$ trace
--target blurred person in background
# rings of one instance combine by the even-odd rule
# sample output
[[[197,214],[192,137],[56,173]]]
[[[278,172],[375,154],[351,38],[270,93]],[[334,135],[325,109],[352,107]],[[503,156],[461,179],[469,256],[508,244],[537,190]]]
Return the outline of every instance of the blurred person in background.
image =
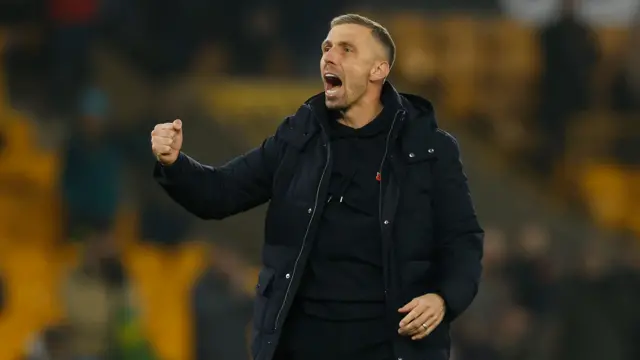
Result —
[[[550,241],[548,231],[542,225],[535,223],[529,223],[522,227],[519,237],[518,247],[507,268],[511,283],[510,284],[514,292],[515,300],[519,305],[538,316],[544,316],[550,309],[552,302],[551,297],[553,293],[554,277],[549,251]]]
[[[640,242],[637,238],[631,237],[623,237],[618,245],[619,252],[617,257],[619,260],[613,270],[611,276],[611,288],[609,291],[611,295],[612,307],[616,316],[611,319],[620,329],[619,333],[623,340],[621,342],[624,347],[624,352],[626,359],[640,359],[640,344],[637,340],[640,333],[640,294]]]
[[[83,244],[79,266],[70,273],[63,285],[62,296],[66,318],[64,324],[67,335],[68,346],[72,354],[71,359],[76,360],[99,360],[112,359],[110,352],[115,349],[115,340],[114,336],[117,324],[118,314],[128,291],[124,271],[119,258],[119,252],[113,239],[93,237]]]
[[[597,44],[594,35],[588,25],[576,16],[576,0],[562,0],[562,11],[559,19],[543,29],[540,37],[542,57],[542,75],[540,93],[540,128],[543,138],[543,145],[537,153],[542,157],[536,161],[541,174],[546,176],[552,174],[557,161],[562,158],[565,148],[566,127],[571,116],[589,107],[593,72],[597,59]]]
[[[25,360],[68,360],[73,359],[69,347],[68,336],[69,334],[67,329],[63,326],[52,326],[44,329],[41,334],[28,345],[26,352]]]
[[[549,358],[549,351],[555,334],[551,330],[552,324],[549,320],[554,314],[557,299],[555,298],[558,274],[551,260],[550,248],[551,242],[549,230],[539,222],[528,222],[523,225],[519,232],[513,255],[505,269],[509,280],[509,286],[512,292],[515,307],[514,317],[522,316],[527,319],[525,334],[541,334],[534,338],[520,339],[518,351],[523,353],[520,358],[534,359],[539,358]]]
[[[322,44],[321,70],[325,91],[309,99],[294,116],[289,117],[263,145],[221,167],[207,167],[180,152],[183,140],[182,120],[156,125],[151,134],[152,150],[157,159],[154,176],[171,197],[192,213],[204,219],[222,219],[271,201],[267,215],[262,270],[259,276],[255,303],[252,357],[260,360],[367,359],[426,358],[441,360],[449,359],[450,323],[467,308],[476,296],[481,271],[483,233],[477,221],[455,138],[437,127],[432,105],[421,97],[401,94],[386,80],[395,59],[395,46],[386,28],[359,15],[346,15],[333,19],[328,36]]]
[[[122,158],[110,125],[108,99],[102,91],[96,88],[88,88],[81,97],[79,107],[79,120],[67,139],[63,155],[62,176],[61,182],[63,207],[66,218],[66,236],[74,240],[81,241],[88,237],[110,237],[117,212],[120,203]]]
[[[612,94],[612,109],[617,112],[627,115],[638,115],[640,112],[640,15],[639,18],[629,32],[629,39],[626,56],[623,57],[621,65],[613,83]]]
[[[236,251],[226,244],[217,243],[210,249],[209,263],[205,271],[197,281],[193,290],[193,303],[195,327],[195,360],[228,359],[241,360],[250,358],[247,330],[252,313],[253,298],[247,290],[246,282],[249,268]]]
[[[499,323],[496,318],[512,305],[512,301],[506,271],[507,260],[509,256],[507,240],[505,231],[497,227],[490,226],[485,228],[485,232],[482,281],[477,297],[455,328],[456,339],[454,352],[456,360],[501,360],[502,356],[497,347],[495,336],[499,329]]]
[[[621,64],[614,77],[612,86],[610,90],[611,102],[611,110],[615,111],[619,116],[620,123],[615,124],[618,128],[618,133],[623,134],[612,144],[615,157],[618,161],[624,164],[634,166],[640,165],[640,142],[634,134],[638,133],[637,119],[640,114],[640,15],[634,25],[629,29],[628,42],[625,55],[621,59]]]
[[[580,264],[577,272],[563,283],[559,288],[561,292],[558,313],[558,336],[554,359],[561,360],[570,359],[593,360],[599,359],[618,360],[631,360],[625,353],[625,336],[616,319],[627,315],[619,312],[624,310],[615,307],[617,294],[613,291],[615,287],[612,281],[611,255],[601,239],[590,239],[582,251]]]
[[[533,333],[530,324],[532,320],[532,314],[522,307],[512,304],[499,313],[496,318],[498,327],[498,331],[492,334],[492,341],[499,352],[502,359],[509,360],[536,359],[535,356],[531,356],[531,351],[530,346]]]
[[[129,280],[121,260],[121,252],[113,238],[98,238],[94,237],[84,243],[79,266],[70,273],[63,284],[62,297],[66,316],[61,327],[64,331],[64,342],[68,355],[63,360],[153,360],[157,358],[146,337],[142,328],[141,311],[138,297]]]

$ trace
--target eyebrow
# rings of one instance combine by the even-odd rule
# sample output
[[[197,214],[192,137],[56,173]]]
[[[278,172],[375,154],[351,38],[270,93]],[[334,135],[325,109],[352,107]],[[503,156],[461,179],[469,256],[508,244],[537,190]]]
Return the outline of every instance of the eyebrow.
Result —
[[[341,47],[349,46],[355,48],[355,46],[353,43],[346,41],[341,41],[336,44],[339,46],[343,46]],[[330,40],[326,40],[322,42],[321,47],[323,48],[327,45],[331,43],[331,41]]]

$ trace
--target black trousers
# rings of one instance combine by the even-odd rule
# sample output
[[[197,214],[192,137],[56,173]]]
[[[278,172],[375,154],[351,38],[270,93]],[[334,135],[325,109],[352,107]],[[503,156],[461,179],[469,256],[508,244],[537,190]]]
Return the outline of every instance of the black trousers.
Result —
[[[341,321],[327,320],[304,313],[300,308],[294,306],[283,329],[283,335],[273,360],[395,360],[392,349],[389,330],[384,318],[363,320]]]

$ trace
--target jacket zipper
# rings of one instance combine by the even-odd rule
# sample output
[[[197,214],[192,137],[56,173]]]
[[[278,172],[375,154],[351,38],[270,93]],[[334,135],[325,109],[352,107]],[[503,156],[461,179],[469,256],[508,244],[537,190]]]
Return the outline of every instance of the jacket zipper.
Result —
[[[314,204],[309,221],[307,225],[300,250],[296,258],[291,276],[288,283],[284,298],[275,319],[274,330],[277,330],[279,319],[286,304],[292,283],[293,283],[299,261],[304,251],[311,226],[315,217],[318,202],[323,180],[330,162],[331,153],[330,148],[330,143],[328,140],[326,144],[327,150],[327,159],[320,177],[316,191],[314,202]]]
[[[379,221],[381,236],[385,237],[384,236],[384,230],[383,209],[383,182],[386,178],[383,173],[383,169],[389,150],[389,145],[396,121],[403,112],[401,109],[395,115],[388,133],[385,143],[385,149],[383,157],[381,161],[379,172],[380,176],[379,187]],[[384,295],[386,300],[388,296],[388,289],[387,291],[388,283],[386,274],[385,272],[384,279]]]
[[[384,154],[382,158],[379,170],[380,176],[381,174],[379,185],[379,221],[381,232],[383,232],[383,221],[382,217],[383,203],[383,183],[384,179],[383,174],[383,168],[388,154],[389,148],[389,144],[391,136],[393,132],[394,126],[398,117],[404,111],[401,110],[397,111],[391,124],[391,126],[386,138]]]

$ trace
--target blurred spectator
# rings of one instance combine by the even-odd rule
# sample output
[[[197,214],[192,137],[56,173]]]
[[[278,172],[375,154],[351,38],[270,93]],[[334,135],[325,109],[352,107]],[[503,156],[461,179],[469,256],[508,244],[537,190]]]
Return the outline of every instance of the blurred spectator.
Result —
[[[618,360],[627,360],[632,359],[625,355],[624,335],[618,325],[614,320],[627,315],[618,313],[621,309],[615,307],[615,301],[616,294],[612,292],[610,254],[604,253],[606,249],[600,241],[596,240],[586,246],[582,258],[582,262],[578,273],[568,279],[562,286],[561,304],[558,312],[559,336],[557,340],[556,355],[554,359],[561,360],[570,359],[593,360],[599,359]]]
[[[587,108],[590,102],[589,96],[591,87],[593,71],[597,58],[597,49],[595,40],[590,28],[575,15],[575,0],[562,0],[563,7],[562,15],[559,20],[546,27],[541,33],[542,61],[543,72],[541,81],[540,98],[541,103],[540,114],[540,125],[543,137],[543,143],[538,153],[541,157],[536,160],[538,169],[541,174],[551,174],[554,166],[561,157],[565,148],[565,132],[567,123],[572,115]]]
[[[617,126],[617,132],[622,135],[616,139],[612,145],[613,152],[617,160],[622,163],[630,165],[640,165],[640,143],[637,138],[638,135],[637,118],[640,113],[640,18],[635,25],[629,31],[629,38],[628,45],[625,56],[621,59],[621,65],[614,77],[612,87],[610,92],[611,96],[611,107],[619,116],[620,123],[613,124]]]
[[[156,360],[157,356],[148,339],[143,328],[141,309],[139,301],[134,290],[129,287],[121,289],[122,291],[119,304],[117,304],[117,312],[110,319],[113,324],[113,340],[110,345],[109,360]]]
[[[531,222],[524,225],[521,229],[516,247],[506,269],[510,282],[509,286],[513,294],[514,301],[518,309],[514,308],[514,314],[508,315],[520,320],[508,320],[508,322],[523,321],[520,317],[526,318],[527,328],[525,334],[536,334],[534,338],[518,339],[522,343],[518,349],[528,359],[549,358],[549,346],[554,341],[549,320],[553,314],[555,300],[556,275],[554,265],[551,261],[550,252],[551,239],[548,229],[540,223]]]
[[[240,360],[249,358],[249,351],[247,331],[252,311],[253,300],[246,290],[247,266],[236,252],[227,246],[223,245],[216,245],[211,252],[209,265],[197,282],[193,291],[193,306],[195,325],[195,338],[196,360],[227,359]]]
[[[530,325],[531,320],[531,314],[521,307],[516,306],[512,306],[505,309],[502,314],[498,314],[497,319],[499,329],[496,333],[492,333],[493,341],[498,344],[496,346],[503,358],[512,360],[521,359],[528,359],[530,355],[530,351],[529,347],[532,333]]]
[[[637,23],[630,30],[628,48],[628,54],[623,58],[621,67],[618,72],[613,84],[612,93],[612,108],[616,111],[628,115],[637,115],[640,111],[640,18]]]
[[[517,250],[511,260],[507,271],[509,275],[516,303],[537,316],[543,316],[548,311],[551,304],[551,297],[553,293],[553,270],[549,256],[550,235],[546,229],[539,224],[531,223],[523,227],[520,236]]]
[[[29,345],[26,352],[26,360],[70,360],[70,352],[69,345],[67,341],[68,333],[68,329],[63,326],[55,326],[53,327],[45,328]]]
[[[120,262],[115,242],[111,239],[94,237],[85,242],[80,264],[76,269],[72,271],[64,283],[62,295],[66,318],[65,324],[68,335],[67,341],[72,352],[72,359],[85,360],[100,360],[109,359],[109,352],[115,350],[115,342],[113,336],[115,332],[119,313],[123,305],[125,299],[129,296],[124,271]]]
[[[120,203],[121,187],[121,171],[122,161],[109,120],[109,105],[108,100],[103,92],[95,88],[86,90],[81,99],[80,106],[81,115],[67,142],[65,151],[63,155],[62,188],[63,203],[66,214],[66,235],[74,239],[79,240],[86,236],[108,236],[111,231],[118,207]]]
[[[51,23],[51,29],[50,34],[51,38],[52,72],[51,97],[55,109],[59,114],[66,115],[71,114],[73,102],[83,84],[88,80],[90,61],[90,51],[96,23],[98,19],[100,4],[100,0],[47,0],[48,12]]]
[[[66,318],[64,323],[65,335],[65,343],[70,355],[62,360],[154,360],[156,357],[142,329],[141,315],[137,295],[129,282],[120,259],[120,253],[113,239],[93,238],[84,244],[80,266],[71,273],[64,284],[63,295]]]
[[[611,288],[609,291],[611,298],[611,308],[615,310],[614,314],[617,317],[609,319],[616,324],[619,329],[618,333],[622,338],[621,342],[624,347],[624,355],[626,359],[640,359],[640,342],[637,341],[637,337],[640,332],[640,293],[640,243],[637,239],[629,238],[622,241],[619,248],[621,252],[620,261],[617,263],[611,276]]]
[[[495,335],[499,329],[499,322],[495,318],[511,305],[508,283],[505,278],[505,267],[508,254],[506,234],[501,229],[493,227],[486,227],[483,263],[483,275],[478,295],[468,310],[454,328],[458,332],[456,339],[456,359],[463,360],[498,360],[502,359],[495,342]]]

